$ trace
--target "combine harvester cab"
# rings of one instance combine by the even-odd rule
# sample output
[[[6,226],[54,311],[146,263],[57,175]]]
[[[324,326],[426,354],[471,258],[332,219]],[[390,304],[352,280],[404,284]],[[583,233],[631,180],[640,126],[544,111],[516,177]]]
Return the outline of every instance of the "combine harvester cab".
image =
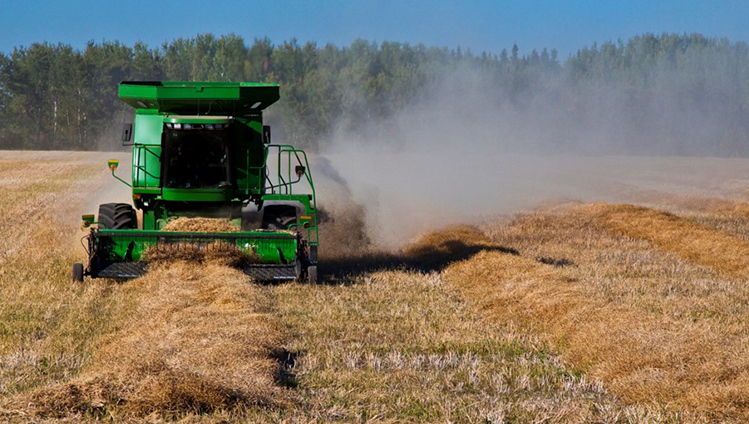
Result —
[[[132,146],[131,183],[116,175],[117,160],[108,161],[113,177],[132,188],[133,205],[122,203],[107,203],[99,206],[98,215],[83,215],[83,226],[90,229],[84,243],[89,257],[87,265],[79,263],[73,265],[73,280],[82,281],[85,275],[94,278],[133,278],[144,274],[148,267],[148,250],[165,245],[184,244],[199,250],[216,243],[227,243],[253,259],[242,268],[253,280],[296,280],[315,282],[317,278],[317,221],[315,191],[305,152],[288,145],[270,144],[270,127],[263,125],[262,111],[279,99],[279,85],[238,82],[124,82],[119,85],[119,98],[136,109],[134,123],[124,125],[122,139],[124,145]],[[183,232],[163,231],[171,220],[182,218],[218,218],[230,223],[235,231],[219,232]],[[294,193],[295,186],[305,190],[304,194]],[[139,226],[136,210],[143,212]]]

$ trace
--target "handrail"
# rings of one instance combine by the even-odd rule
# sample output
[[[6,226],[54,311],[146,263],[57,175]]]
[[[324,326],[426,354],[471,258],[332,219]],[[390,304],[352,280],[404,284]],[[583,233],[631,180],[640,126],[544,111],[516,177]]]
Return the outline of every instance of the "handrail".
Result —
[[[159,176],[151,174],[147,169],[147,159],[145,153],[143,156],[143,165],[137,164],[134,164],[131,171],[131,178],[134,185],[139,179],[140,173],[136,174],[136,169],[138,172],[142,171],[147,177],[151,177],[155,179],[160,180]],[[161,156],[148,148],[147,145],[141,144],[134,144],[138,149],[138,162],[139,164],[141,159],[140,152],[142,149],[146,154],[150,153],[160,161],[161,161]],[[146,177],[143,186],[138,185],[138,187],[149,187],[147,178]]]
[[[270,153],[271,149],[277,149],[277,157],[276,184],[272,181],[263,190],[271,189],[271,193],[275,194],[277,187],[280,194],[293,194],[292,185],[301,181],[304,176],[309,185],[311,192],[311,204],[313,209],[317,211],[316,198],[316,190],[312,178],[308,158],[305,151],[294,147],[290,145],[280,144],[269,144],[265,150],[265,159],[262,166],[258,167],[253,167],[253,169],[265,170],[267,176],[267,160]],[[304,172],[296,180],[292,180],[292,153],[298,164],[304,166]],[[318,237],[317,224],[313,227],[307,228],[307,238],[311,245],[317,245],[318,241]],[[287,158],[286,167],[288,181],[283,177],[282,156],[285,154]],[[310,237],[314,234],[314,240]],[[291,226],[300,225],[298,224],[292,224]]]

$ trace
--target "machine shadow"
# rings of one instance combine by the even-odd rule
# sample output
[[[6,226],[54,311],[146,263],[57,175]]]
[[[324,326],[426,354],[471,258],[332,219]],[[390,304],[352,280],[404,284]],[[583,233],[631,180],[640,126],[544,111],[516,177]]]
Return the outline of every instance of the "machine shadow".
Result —
[[[484,251],[492,251],[515,255],[520,255],[516,249],[502,246],[469,244],[459,240],[446,240],[437,247],[425,248],[415,251],[391,253],[379,251],[355,253],[345,256],[321,259],[321,278],[319,284],[343,285],[356,283],[352,277],[357,274],[399,269],[426,272],[441,271],[452,263],[468,259],[478,253]]]

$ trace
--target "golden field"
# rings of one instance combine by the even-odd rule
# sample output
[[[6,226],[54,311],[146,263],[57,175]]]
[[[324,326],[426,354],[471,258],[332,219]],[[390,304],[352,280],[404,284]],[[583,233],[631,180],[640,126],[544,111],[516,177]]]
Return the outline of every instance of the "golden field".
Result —
[[[71,262],[82,260],[80,214],[95,212],[96,203],[124,199],[112,197],[105,153],[0,152],[0,292],[0,421],[17,422],[365,422],[746,422],[749,416],[749,206],[740,199],[749,193],[749,175],[738,160],[709,164],[719,169],[709,178],[688,180],[694,161],[675,160],[646,175],[657,187],[625,179],[610,183],[610,203],[555,200],[527,210],[427,232],[400,249],[363,248],[361,232],[347,230],[361,222],[342,215],[321,226],[321,266],[324,272],[321,284],[257,285],[223,263],[181,261],[162,265],[140,279],[124,282],[87,279],[82,285],[69,280]],[[696,195],[682,190],[683,184],[694,184]]]

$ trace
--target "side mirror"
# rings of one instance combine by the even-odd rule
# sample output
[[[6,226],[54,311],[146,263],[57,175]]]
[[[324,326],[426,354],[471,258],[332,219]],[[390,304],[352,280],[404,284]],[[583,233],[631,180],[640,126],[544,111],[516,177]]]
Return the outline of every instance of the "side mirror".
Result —
[[[266,125],[264,125],[262,129],[262,135],[263,143],[266,144],[270,144],[271,142],[271,131],[270,126]]]
[[[119,163],[119,161],[115,159],[112,159],[108,160],[108,166],[111,171],[113,177],[123,183],[129,187],[133,186],[129,183],[125,181],[116,175],[115,176],[115,171],[118,167]]]
[[[92,214],[88,214],[86,215],[82,215],[82,228],[87,228],[91,226],[91,225],[95,223],[95,216]]]
[[[121,141],[124,143],[131,141],[132,135],[132,130],[133,124],[131,123],[125,123],[124,125],[123,123],[122,137]]]

